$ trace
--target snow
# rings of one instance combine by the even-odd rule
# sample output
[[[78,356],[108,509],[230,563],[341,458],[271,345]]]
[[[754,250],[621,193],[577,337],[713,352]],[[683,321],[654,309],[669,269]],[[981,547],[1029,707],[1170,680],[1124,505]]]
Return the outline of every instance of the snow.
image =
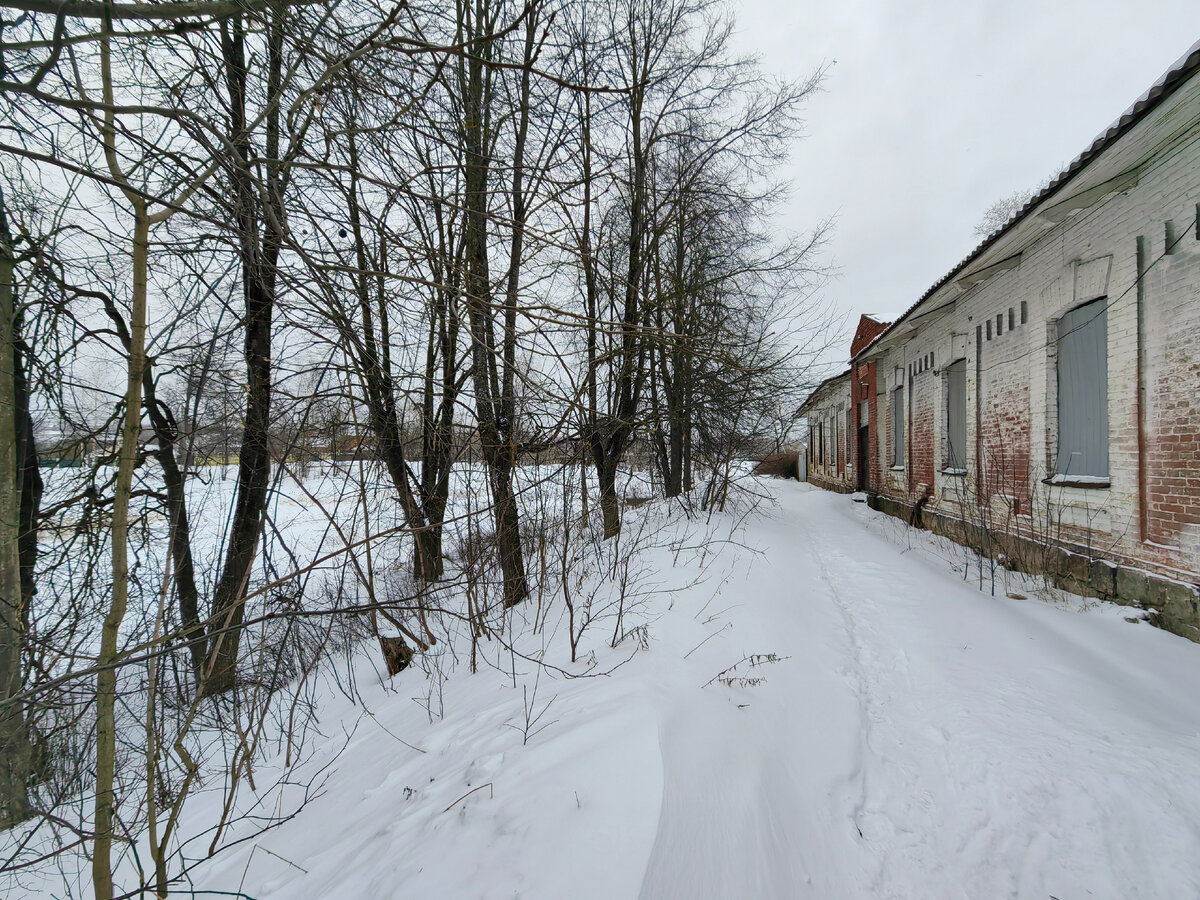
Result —
[[[1053,485],[1082,485],[1106,487],[1110,485],[1111,481],[1108,476],[1074,475],[1060,473],[1052,476],[1046,480],[1046,483]]]
[[[296,816],[259,835],[243,822],[228,836],[232,846],[190,870],[188,890],[237,892],[257,900],[427,897],[446,898],[1061,898],[1189,897],[1200,893],[1200,646],[1125,619],[1131,611],[1011,581],[993,596],[963,578],[966,551],[841,496],[800,484],[764,480],[756,486],[774,498],[766,509],[689,522],[679,514],[654,525],[655,545],[642,554],[654,575],[628,625],[645,624],[648,641],[632,635],[610,649],[611,622],[588,633],[583,661],[571,665],[564,624],[537,633],[515,628],[511,654],[492,644],[478,673],[469,674],[463,649],[438,645],[440,677],[413,667],[389,682],[378,678],[366,647],[351,660],[358,690],[338,691],[332,671],[318,699],[322,740],[308,760],[285,772],[281,760],[260,769],[262,786],[286,775],[293,789],[262,792],[262,811]],[[198,796],[188,812],[195,833],[221,796]],[[191,857],[203,856],[208,836],[186,848]],[[629,514],[666,516],[658,503]]]

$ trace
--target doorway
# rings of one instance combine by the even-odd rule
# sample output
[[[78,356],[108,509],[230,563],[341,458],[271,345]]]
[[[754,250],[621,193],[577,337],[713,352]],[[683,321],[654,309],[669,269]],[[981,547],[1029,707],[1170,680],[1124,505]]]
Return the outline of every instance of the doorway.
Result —
[[[865,400],[859,403],[858,432],[858,450],[856,462],[857,486],[859,490],[870,490],[870,459],[869,436],[869,402]]]

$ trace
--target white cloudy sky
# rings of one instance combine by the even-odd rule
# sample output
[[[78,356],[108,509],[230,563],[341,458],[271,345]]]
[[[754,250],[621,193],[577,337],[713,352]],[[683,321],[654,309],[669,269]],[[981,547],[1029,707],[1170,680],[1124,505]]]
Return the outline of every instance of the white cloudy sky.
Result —
[[[797,229],[832,215],[836,225],[828,256],[842,273],[827,292],[856,322],[859,311],[890,319],[902,312],[979,243],[971,231],[990,203],[1020,188],[1033,188],[1080,153],[1200,37],[1200,4],[1194,0],[908,0],[742,0],[734,5],[741,46],[760,55],[767,70],[796,78],[823,62],[832,62],[823,92],[807,108],[808,135],[796,146],[789,174],[795,185],[786,224]]]

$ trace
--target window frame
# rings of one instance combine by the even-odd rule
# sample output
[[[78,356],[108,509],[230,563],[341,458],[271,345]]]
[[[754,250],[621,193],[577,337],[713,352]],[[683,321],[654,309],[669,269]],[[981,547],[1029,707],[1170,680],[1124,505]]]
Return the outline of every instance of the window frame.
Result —
[[[893,389],[891,398],[892,430],[892,453],[891,468],[900,469],[904,468],[906,463],[905,444],[906,431],[904,418],[905,412],[904,385],[900,384]]]
[[[1056,322],[1055,361],[1057,393],[1055,407],[1057,431],[1054,465],[1050,483],[1108,487],[1111,478],[1110,439],[1108,400],[1108,332],[1107,325],[1108,297],[1100,297],[1077,305],[1064,313]]]
[[[952,362],[944,368],[945,400],[945,416],[946,438],[944,443],[945,449],[942,471],[946,474],[965,474],[968,462],[967,454],[968,444],[966,437],[967,408],[966,383],[967,359],[963,357]],[[959,396],[955,396],[955,379],[961,380],[961,390]],[[955,412],[961,417],[956,429],[954,418]],[[955,440],[956,436],[960,438],[961,447]]]

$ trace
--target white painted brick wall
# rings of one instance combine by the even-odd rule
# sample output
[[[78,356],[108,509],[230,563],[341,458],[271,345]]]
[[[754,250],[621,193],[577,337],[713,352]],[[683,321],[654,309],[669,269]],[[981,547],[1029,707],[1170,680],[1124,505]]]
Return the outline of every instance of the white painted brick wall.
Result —
[[[1174,146],[1150,160],[1133,190],[1111,196],[1049,228],[1024,250],[1020,264],[959,297],[951,310],[929,317],[909,340],[878,356],[879,458],[883,493],[909,500],[906,471],[892,471],[891,391],[907,377],[908,365],[933,351],[937,371],[960,355],[967,358],[967,404],[968,484],[976,489],[976,396],[1003,396],[1028,417],[1027,480],[1035,508],[1021,511],[1052,533],[1098,550],[1178,572],[1200,574],[1200,528],[1192,509],[1200,509],[1200,322],[1200,247],[1195,221],[1200,189],[1200,78],[1181,91],[1182,109],[1171,117]],[[1077,289],[1095,279],[1082,265],[1111,256],[1108,284],[1108,404],[1111,484],[1108,489],[1050,488],[1040,482],[1052,471],[1056,445],[1055,319],[1084,300]],[[1172,220],[1179,243],[1175,253],[1155,263],[1144,280],[1144,325],[1148,424],[1158,428],[1148,451],[1161,457],[1149,475],[1181,483],[1154,510],[1172,533],[1163,540],[1142,541],[1139,522],[1137,362],[1137,237],[1144,237],[1147,264],[1156,261],[1165,249],[1165,222]],[[914,450],[935,454],[936,505],[961,492],[962,477],[942,475],[945,420],[945,382],[932,371],[915,376],[914,391],[933,391],[935,409],[932,447]],[[1136,160],[1161,143],[1163,130],[1152,133],[1153,115],[1104,155],[1106,160]],[[948,283],[926,306],[957,294],[957,286]],[[976,350],[976,327],[983,327],[982,356]],[[984,420],[984,431],[996,436],[995,424]],[[1026,303],[1027,323],[1020,324],[1021,302]],[[1009,330],[1008,309],[1012,308],[1015,328]],[[983,369],[977,394],[976,363]],[[995,315],[1004,316],[998,334]],[[906,418],[911,417],[906,389]]]

